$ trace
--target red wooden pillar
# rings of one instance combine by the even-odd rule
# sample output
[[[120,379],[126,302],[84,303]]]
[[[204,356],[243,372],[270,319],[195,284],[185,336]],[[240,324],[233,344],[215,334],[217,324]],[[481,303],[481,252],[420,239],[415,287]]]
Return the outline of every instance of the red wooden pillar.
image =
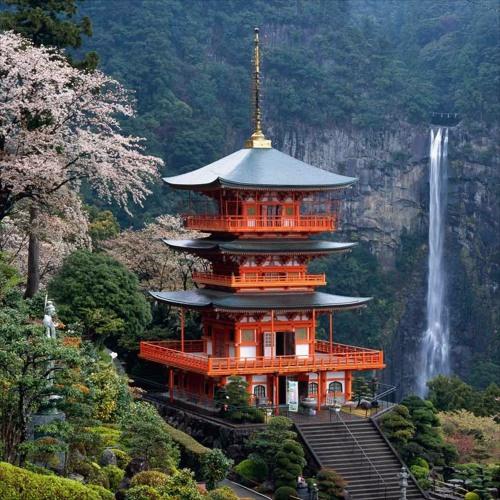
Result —
[[[279,402],[279,385],[278,374],[274,374],[273,377],[273,405],[275,408],[275,413],[277,416],[279,412],[278,408]]]
[[[329,351],[331,355],[333,352],[333,312],[330,312],[329,325]]]
[[[352,396],[352,372],[351,370],[347,370],[343,373],[345,373],[345,386],[344,390],[345,394],[345,397],[347,401],[351,400]]]
[[[170,402],[173,402],[174,400],[174,373],[173,368],[169,368],[169,396]]]
[[[321,410],[322,390],[322,373],[320,372],[318,372],[318,379],[317,377],[318,384],[317,403],[317,411],[319,411]]]
[[[276,346],[276,342],[274,330],[274,310],[271,310],[271,357],[274,358],[275,356]]]
[[[185,325],[185,321],[184,310],[182,307],[180,310],[180,316],[181,336],[181,351],[184,352],[184,347]]]

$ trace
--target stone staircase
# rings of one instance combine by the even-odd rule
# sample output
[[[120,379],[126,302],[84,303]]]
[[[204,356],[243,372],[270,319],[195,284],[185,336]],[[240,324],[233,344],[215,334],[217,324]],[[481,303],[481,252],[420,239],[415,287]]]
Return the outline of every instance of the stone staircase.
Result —
[[[401,471],[402,463],[389,444],[371,419],[340,421],[333,423],[308,423],[296,425],[299,433],[320,467],[334,469],[342,475],[348,484],[347,488],[353,500],[400,500],[401,494],[398,475]],[[407,500],[422,500],[426,498],[410,476],[408,480]]]

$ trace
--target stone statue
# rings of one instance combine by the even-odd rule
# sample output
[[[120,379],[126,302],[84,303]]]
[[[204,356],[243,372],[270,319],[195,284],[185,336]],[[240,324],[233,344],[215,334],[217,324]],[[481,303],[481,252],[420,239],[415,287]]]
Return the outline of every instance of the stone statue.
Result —
[[[46,303],[44,316],[43,321],[43,325],[46,329],[47,338],[56,339],[56,326],[53,320],[53,316],[55,316],[56,312],[55,306],[54,306],[53,302],[49,300]]]

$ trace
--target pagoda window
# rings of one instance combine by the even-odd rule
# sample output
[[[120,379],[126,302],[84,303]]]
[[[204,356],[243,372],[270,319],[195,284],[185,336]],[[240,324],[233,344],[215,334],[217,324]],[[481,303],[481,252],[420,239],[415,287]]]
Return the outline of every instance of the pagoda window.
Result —
[[[266,387],[263,385],[256,385],[254,388],[254,396],[258,399],[265,399],[266,395]]]
[[[255,330],[253,329],[242,329],[240,332],[241,338],[241,342],[244,343],[255,343]]]
[[[343,388],[342,383],[337,381],[334,381],[330,383],[328,387],[328,392],[331,393],[341,393],[343,392]]]
[[[308,329],[305,327],[295,328],[295,340],[301,342],[306,342],[308,339]]]
[[[312,397],[317,395],[318,393],[318,383],[314,382],[310,382],[308,386],[308,393],[309,397]]]

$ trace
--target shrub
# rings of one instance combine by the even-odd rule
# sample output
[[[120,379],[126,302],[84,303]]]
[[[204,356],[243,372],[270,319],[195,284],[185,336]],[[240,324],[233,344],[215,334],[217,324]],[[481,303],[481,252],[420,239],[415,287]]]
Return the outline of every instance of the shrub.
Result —
[[[426,479],[429,472],[429,470],[424,467],[417,465],[412,465],[410,468],[411,473],[414,475],[417,480],[422,479]]]
[[[202,456],[202,464],[201,473],[206,482],[206,486],[209,491],[215,488],[218,482],[222,481],[227,475],[233,464],[233,460],[226,457],[220,449],[215,448],[209,451]]]
[[[291,440],[285,440],[280,451],[276,454],[276,464],[273,473],[276,486],[280,487],[285,486],[295,487],[296,485],[297,478],[302,475],[302,470],[306,463],[302,446],[297,441]]]
[[[228,486],[223,486],[210,491],[209,491],[207,496],[204,498],[207,500],[238,500],[239,498]]]
[[[192,437],[185,433],[165,423],[166,428],[174,443],[178,445],[181,455],[181,462],[183,466],[191,469],[197,474],[201,468],[201,462],[203,455],[210,451],[210,449],[204,446]]]
[[[343,492],[345,488],[346,483],[340,474],[332,469],[322,469],[317,476],[317,485],[319,493],[319,499],[331,500],[332,499],[340,499],[344,498]]]
[[[107,476],[109,484],[109,488],[113,491],[117,490],[120,483],[124,476],[124,470],[123,470],[117,466],[113,465],[108,465],[102,468],[102,472]]]
[[[88,486],[72,480],[55,476],[37,474],[21,468],[16,467],[6,463],[0,462],[0,498],[10,499],[39,500],[113,500],[115,495],[99,486]]]
[[[159,488],[161,494],[168,498],[187,500],[203,500],[203,497],[198,488],[191,471],[187,469],[183,469],[168,477],[166,485]]]
[[[162,500],[162,495],[151,486],[143,485],[138,485],[140,486],[135,486],[131,488],[126,491],[125,500]]]
[[[144,485],[154,487],[159,487],[165,485],[167,482],[168,477],[165,473],[158,471],[150,470],[152,471],[144,471],[140,472],[133,477],[131,481],[131,486],[135,486]]]
[[[120,449],[116,448],[111,448],[111,451],[115,454],[117,461],[117,466],[122,469],[125,469],[131,459],[130,455],[129,455],[124,451]]]
[[[177,447],[174,443],[166,424],[155,408],[151,404],[144,402],[134,402],[131,406],[126,418],[122,419],[122,429],[121,442],[130,454],[134,457],[144,457],[152,468],[158,468],[169,471],[173,469],[178,465],[179,457],[179,452]]]
[[[265,480],[268,476],[268,468],[266,464],[263,460],[258,458],[252,459],[253,458],[248,458],[239,463],[235,468],[235,470],[242,478],[250,481],[259,483]]]
[[[480,496],[477,493],[473,492],[469,492],[464,496],[464,500],[480,500]]]
[[[288,500],[292,497],[297,495],[297,493],[295,489],[291,487],[287,486],[282,486],[277,489],[274,494],[274,499],[277,500]]]

